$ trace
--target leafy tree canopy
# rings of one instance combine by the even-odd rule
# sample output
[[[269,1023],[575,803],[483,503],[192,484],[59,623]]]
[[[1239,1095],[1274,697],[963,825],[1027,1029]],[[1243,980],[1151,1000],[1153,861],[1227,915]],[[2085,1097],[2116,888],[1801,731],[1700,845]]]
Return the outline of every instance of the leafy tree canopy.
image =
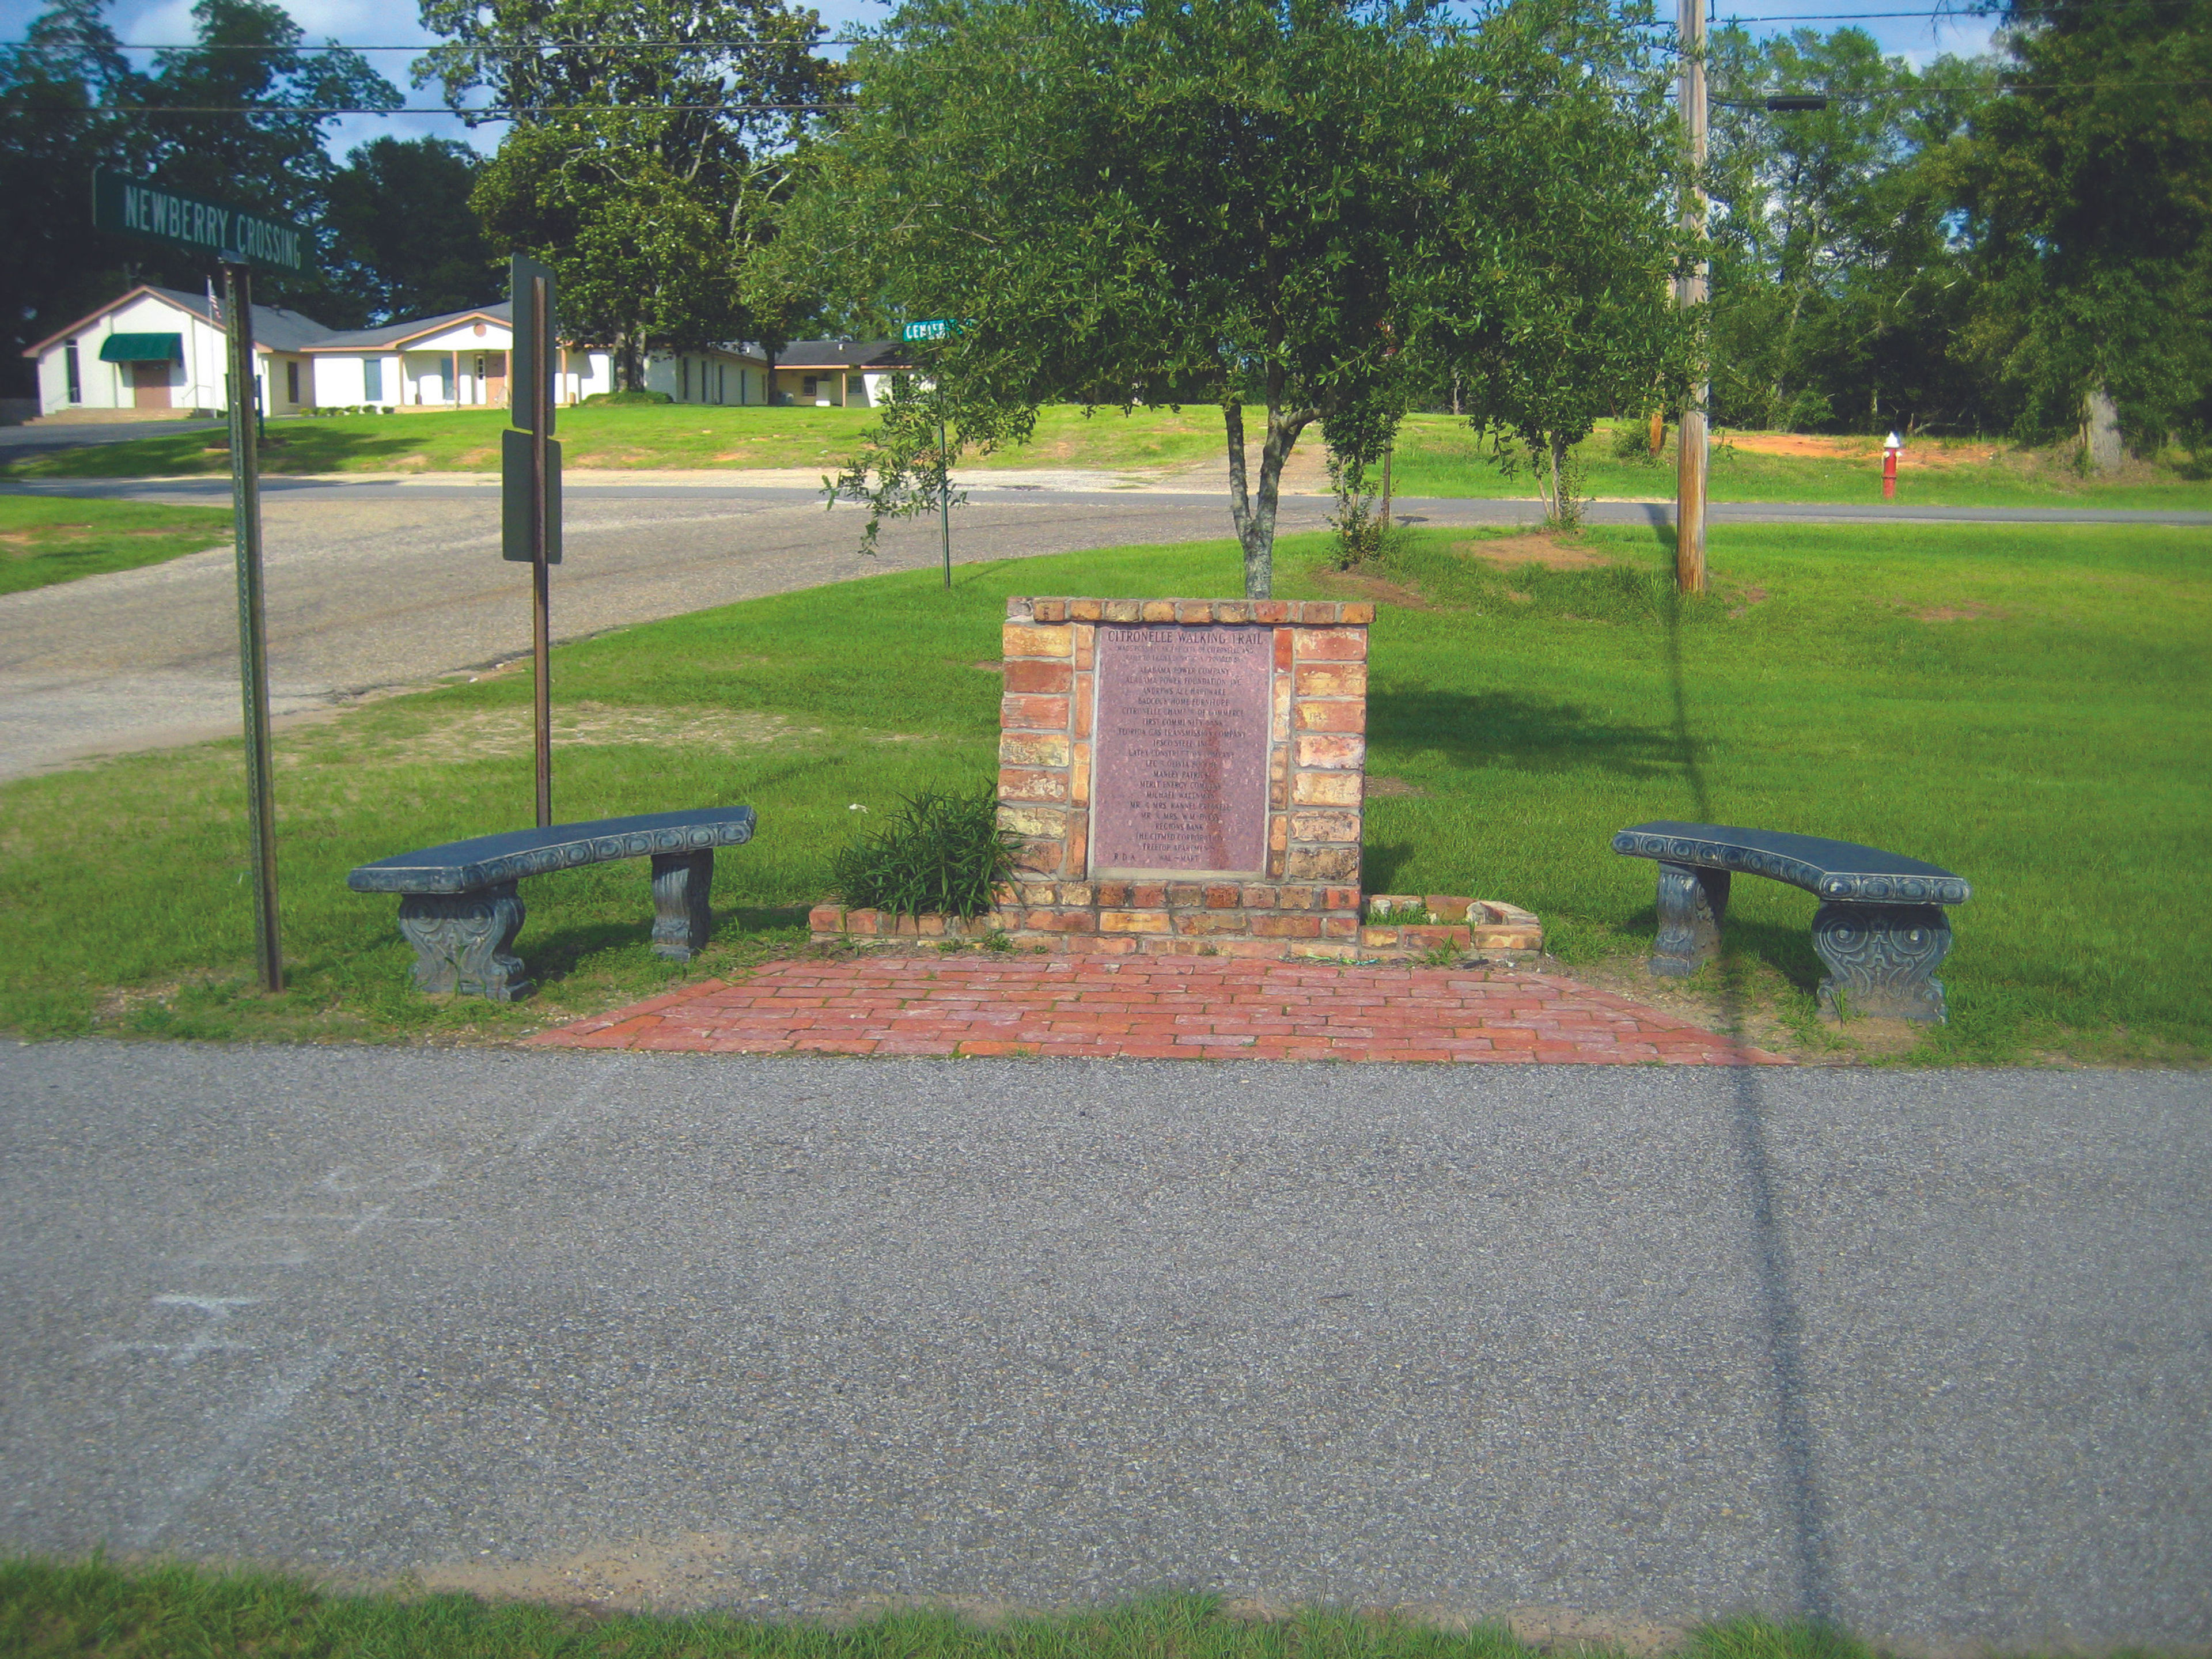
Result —
[[[340,263],[333,276],[371,323],[447,313],[495,302],[504,296],[503,261],[493,255],[469,204],[483,161],[466,144],[431,136],[407,141],[382,136],[353,149],[327,182],[327,213]]]
[[[514,124],[495,157],[483,167],[472,198],[494,247],[523,250],[550,264],[559,279],[563,331],[614,348],[628,386],[641,386],[644,359],[653,349],[692,349],[747,337],[757,321],[746,301],[746,265],[775,234],[775,210],[787,191],[794,156],[843,89],[842,72],[817,55],[818,16],[770,0],[421,0],[423,24],[447,39],[416,64],[417,81],[439,80],[452,106],[465,111],[480,91]]]
[[[1995,89],[1991,65],[1946,57],[1917,71],[1855,27],[1823,36],[1806,28],[1758,43],[1733,26],[1713,35],[1714,414],[1726,424],[1804,429],[1969,425],[1991,417],[1985,377],[1975,372],[1969,341],[1976,313],[1972,251],[1958,236],[1948,174],[1951,149]],[[1824,95],[1826,109],[1769,112],[1769,95]]]
[[[830,272],[899,317],[957,319],[962,327],[926,351],[929,388],[906,388],[840,488],[884,513],[935,501],[947,463],[935,435],[943,412],[963,444],[990,445],[1024,436],[1038,403],[1055,398],[1111,408],[1205,400],[1223,410],[1233,521],[1244,550],[1247,592],[1267,593],[1282,465],[1303,433],[1316,422],[1354,463],[1371,459],[1403,405],[1409,365],[1434,343],[1474,351],[1498,287],[1449,275],[1508,236],[1487,203],[1545,161],[1512,148],[1529,93],[1569,91],[1609,68],[1571,58],[1586,13],[1571,0],[1522,0],[1474,29],[1420,0],[911,0],[852,61],[860,98],[833,143],[817,152],[791,217],[785,257]],[[1246,402],[1265,406],[1256,482],[1248,469]]]
[[[1568,453],[1606,416],[1682,402],[1689,383],[1701,315],[1674,307],[1670,286],[1697,252],[1680,218],[1680,137],[1665,94],[1670,62],[1656,55],[1644,32],[1649,9],[1616,7],[1598,3],[1516,4],[1492,16],[1484,30],[1485,57],[1510,71],[1510,93],[1486,111],[1476,173],[1464,178],[1452,204],[1443,258],[1425,267],[1416,342],[1432,381],[1446,370],[1462,383],[1469,420],[1492,434],[1498,457],[1510,471],[1527,464],[1553,522],[1573,523],[1579,478]]]
[[[2065,430],[2081,420],[2091,393],[2109,396],[2123,425],[2146,447],[2172,434],[2202,438],[2212,427],[2212,0],[2038,0],[2006,6],[2004,94],[1978,114],[1956,173],[1995,293],[1991,331],[2000,337],[2005,369],[2027,398],[2022,424],[2031,430]]]
[[[89,176],[95,165],[138,172],[180,190],[303,221],[320,217],[334,167],[322,144],[333,118],[309,112],[319,106],[395,107],[400,95],[355,53],[331,47],[303,51],[304,33],[281,7],[258,0],[200,0],[192,11],[196,45],[160,55],[147,74],[131,68],[103,18],[101,0],[57,0],[29,26],[23,45],[0,49],[0,198],[9,204],[11,232],[0,252],[0,311],[7,325],[6,381],[27,391],[30,368],[20,350],[140,281],[198,291],[210,273],[204,258],[138,239],[99,234],[88,229]],[[331,236],[325,233],[319,269],[299,276],[270,273],[257,277],[258,298],[297,307],[336,327],[367,319],[357,300],[328,270]],[[210,107],[251,113],[189,113]]]

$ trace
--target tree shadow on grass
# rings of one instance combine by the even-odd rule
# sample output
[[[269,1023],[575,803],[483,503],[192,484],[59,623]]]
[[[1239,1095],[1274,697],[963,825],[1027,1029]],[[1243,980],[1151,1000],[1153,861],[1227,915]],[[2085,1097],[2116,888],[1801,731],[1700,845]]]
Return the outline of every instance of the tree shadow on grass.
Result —
[[[1680,738],[1663,726],[1607,720],[1577,704],[1538,699],[1511,692],[1471,694],[1429,689],[1400,690],[1384,688],[1371,694],[1368,708],[1369,741],[1376,749],[1436,752],[1457,766],[1471,769],[1499,764],[1534,771],[1599,770],[1616,776],[1645,779],[1677,774],[1682,763]]]

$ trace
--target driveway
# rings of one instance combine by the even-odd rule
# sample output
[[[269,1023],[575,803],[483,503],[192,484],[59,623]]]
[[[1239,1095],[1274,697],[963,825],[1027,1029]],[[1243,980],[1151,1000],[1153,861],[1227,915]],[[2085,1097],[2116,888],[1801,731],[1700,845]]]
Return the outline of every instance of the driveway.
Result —
[[[1826,1615],[1906,1651],[2202,1647],[2212,1628],[2212,1152],[2203,1075],[1620,1069],[904,1061],[81,1043],[0,1050],[0,1551],[156,1551],[579,1599],[784,1613],[866,1610],[907,1598],[1054,1607],[1184,1585],[1273,1605],[1319,1599],[1662,1640],[1685,1621],[1745,1608]]]

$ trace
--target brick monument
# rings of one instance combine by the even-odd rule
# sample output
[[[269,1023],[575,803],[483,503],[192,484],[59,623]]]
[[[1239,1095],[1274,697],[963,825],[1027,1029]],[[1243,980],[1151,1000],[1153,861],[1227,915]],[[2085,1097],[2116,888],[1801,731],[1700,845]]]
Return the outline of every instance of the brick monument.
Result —
[[[1368,630],[1375,608],[1361,602],[1014,598],[1003,626],[998,821],[1018,842],[1014,877],[993,914],[969,921],[817,905],[810,916],[816,942],[866,945],[994,938],[1022,950],[1396,961],[1436,950],[1537,951],[1542,939],[1537,917],[1510,905],[1462,897],[1379,895],[1362,901]]]
[[[1352,957],[1358,956],[1369,604],[1328,601],[1013,599],[1003,629],[1004,691],[999,792],[1000,824],[1020,840],[1014,892],[996,921],[1015,943],[1070,951]]]

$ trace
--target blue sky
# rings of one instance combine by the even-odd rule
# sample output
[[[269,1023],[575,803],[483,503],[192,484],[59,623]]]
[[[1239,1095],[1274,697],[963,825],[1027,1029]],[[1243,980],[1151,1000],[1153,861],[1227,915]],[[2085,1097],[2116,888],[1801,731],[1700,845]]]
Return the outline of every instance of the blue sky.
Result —
[[[1738,0],[1733,8],[1718,0],[1708,0],[1722,18],[1736,17],[1760,33],[1785,32],[1800,20],[1824,32],[1859,18],[1887,51],[1920,64],[1944,52],[1969,54],[1987,49],[1990,33],[1987,20],[1882,17],[1872,14],[1936,10],[1934,0]],[[285,0],[311,40],[333,39],[348,45],[407,47],[410,50],[371,53],[370,63],[405,92],[413,50],[429,41],[410,0]],[[107,11],[112,25],[125,43],[164,44],[190,40],[191,0],[115,0]],[[381,132],[405,137],[428,132],[464,138],[487,150],[496,147],[498,129],[488,126],[470,130],[449,116],[354,118],[338,123],[330,144],[337,154]],[[830,0],[818,8],[828,24],[870,24],[888,15],[877,0]],[[0,0],[0,31],[9,40],[20,40],[31,20],[43,9],[39,0]],[[436,97],[428,89],[407,94],[410,104],[434,104]]]

